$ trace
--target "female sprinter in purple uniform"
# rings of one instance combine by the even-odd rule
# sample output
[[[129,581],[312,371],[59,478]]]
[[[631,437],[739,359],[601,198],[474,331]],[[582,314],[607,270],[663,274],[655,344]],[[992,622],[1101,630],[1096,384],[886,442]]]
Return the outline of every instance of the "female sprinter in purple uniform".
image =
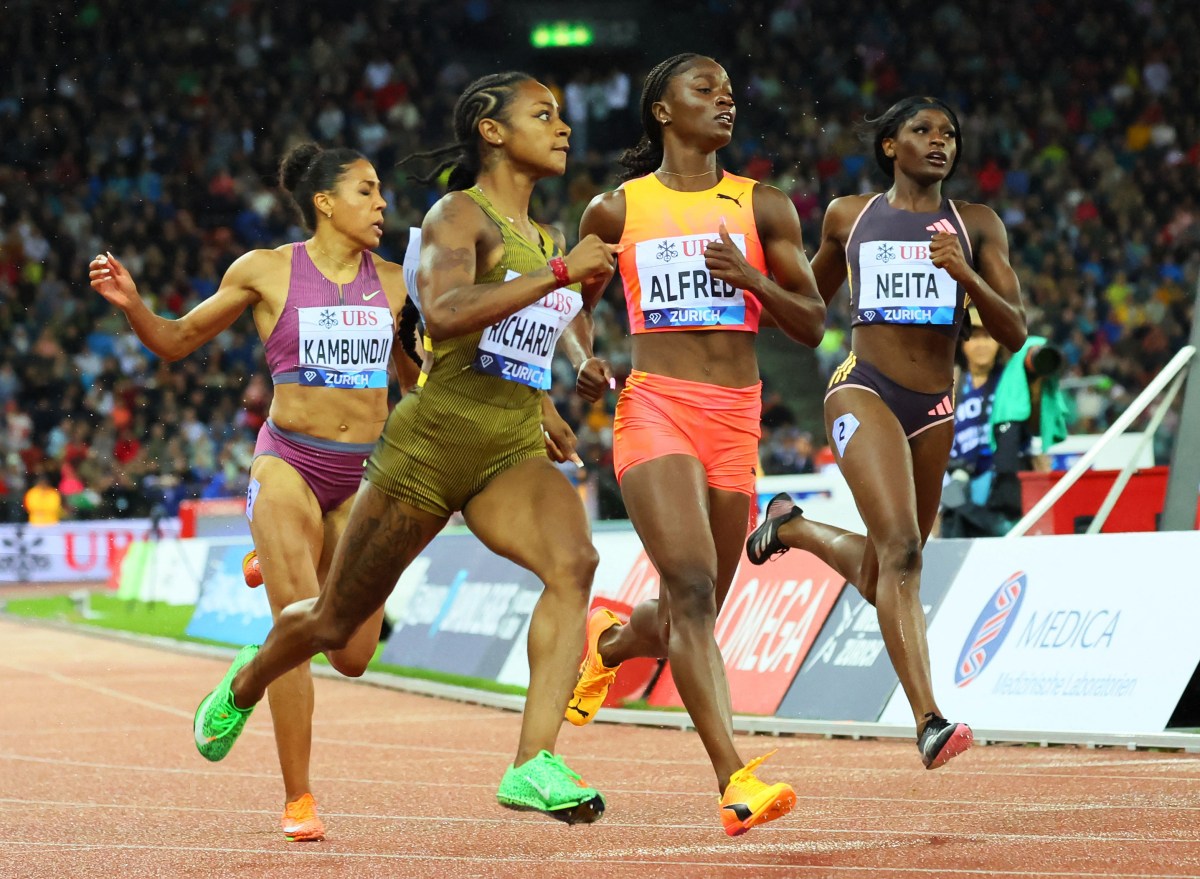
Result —
[[[1021,348],[1027,333],[1018,280],[1009,263],[1006,229],[990,207],[947,199],[941,189],[956,167],[960,153],[960,126],[953,110],[937,98],[912,97],[893,105],[874,125],[874,151],[877,164],[894,183],[886,193],[847,196],[832,201],[825,215],[821,244],[812,264],[822,296],[828,303],[849,276],[852,314],[852,353],[833,374],[825,398],[825,420],[830,441],[866,527],[866,536],[806,519],[785,493],[771,499],[765,520],[747,540],[747,557],[756,565],[792,547],[812,552],[852,583],[877,610],[885,645],[912,709],[920,754],[927,769],[935,769],[970,747],[974,738],[968,725],[944,719],[934,698],[920,590],[922,550],[937,517],[943,478],[954,434],[953,373],[955,348],[968,303],[973,303],[992,336],[1011,351]]]
[[[392,360],[402,389],[415,385],[419,369],[402,348],[412,349],[412,333],[393,346],[406,293],[401,267],[370,253],[381,241],[385,203],[374,166],[349,148],[325,150],[310,142],[293,148],[281,161],[280,177],[312,235],[308,240],[245,253],[229,267],[216,293],[176,321],[158,316],[149,308],[123,265],[110,254],[97,256],[90,264],[92,286],[125,314],[138,338],[164,360],[182,359],[224,331],[249,307],[264,345],[275,388],[269,417],[258,435],[247,498],[247,516],[273,615],[296,601],[318,595],[363,473],[363,465],[381,432],[388,413],[388,368]],[[269,698],[285,792],[282,831],[292,840],[319,840],[325,836],[309,780],[314,694],[309,666],[306,662],[271,684]],[[379,609],[340,650],[342,664],[365,667],[378,643],[382,613]]]

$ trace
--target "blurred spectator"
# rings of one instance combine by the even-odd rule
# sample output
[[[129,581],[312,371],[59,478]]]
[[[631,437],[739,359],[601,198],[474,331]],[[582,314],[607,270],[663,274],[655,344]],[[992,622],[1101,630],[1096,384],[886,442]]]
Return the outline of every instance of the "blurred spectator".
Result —
[[[51,484],[51,479],[44,470],[40,470],[37,474],[33,485],[24,494],[24,506],[30,525],[39,526],[58,524],[62,515],[62,499],[58,488]]]
[[[775,431],[762,454],[762,475],[793,474],[809,474],[815,472],[814,456],[815,452],[812,433],[789,426]]]
[[[632,142],[643,75],[663,54],[659,29],[713,53],[729,70],[738,99],[738,127],[721,163],[783,189],[797,207],[810,253],[819,241],[823,208],[834,194],[886,188],[856,137],[856,125],[909,93],[936,93],[963,109],[963,169],[946,188],[953,198],[989,202],[1005,222],[1032,329],[1064,352],[1063,385],[1079,395],[1072,431],[1101,431],[1186,340],[1200,267],[1200,214],[1195,183],[1200,160],[1200,121],[1194,107],[1200,17],[1189,7],[1157,0],[1102,5],[1081,0],[1009,5],[1000,16],[986,0],[949,0],[926,17],[878,0],[760,0],[707,4],[702,30],[667,6],[646,8],[638,54],[560,50],[531,56],[502,40],[504,4],[425,0],[340,7],[262,3],[142,4],[134,16],[116,0],[17,0],[6,5],[0,44],[8,73],[0,85],[0,331],[7,342],[0,358],[0,428],[10,520],[22,517],[20,498],[42,462],[71,463],[102,515],[126,514],[139,492],[183,498],[240,486],[217,476],[231,459],[240,465],[272,399],[264,368],[249,317],[170,372],[164,371],[87,284],[86,263],[93,254],[112,247],[138,276],[160,313],[180,314],[211,295],[227,267],[245,251],[303,237],[272,188],[276,161],[291,144],[307,137],[360,149],[375,158],[389,205],[381,254],[396,261],[434,193],[415,186],[393,162],[409,152],[447,142],[452,98],[470,78],[505,67],[520,67],[558,87],[573,131],[569,177],[538,188],[534,214],[573,238],[588,199],[613,185],[614,155]],[[789,389],[763,411],[791,416],[763,429],[763,465],[804,431],[820,438],[820,381],[791,382],[777,360],[763,359],[768,389]],[[629,356],[618,282],[596,312],[597,348],[626,376]],[[845,357],[850,316],[845,295],[835,298],[817,361],[825,374]],[[603,424],[586,432],[590,479],[600,480],[612,439]],[[167,451],[189,406],[205,430]],[[571,370],[556,370],[555,398],[565,415],[571,406]],[[1156,456],[1169,454],[1175,417],[1167,419]],[[611,418],[615,392],[598,413]]]
[[[994,453],[991,430],[991,417],[995,392],[1003,367],[998,360],[1000,346],[983,325],[976,309],[970,308],[970,335],[959,343],[959,366],[956,384],[955,431],[942,498],[941,537],[999,536],[1007,530],[1007,521],[988,505],[994,474],[992,465]]]

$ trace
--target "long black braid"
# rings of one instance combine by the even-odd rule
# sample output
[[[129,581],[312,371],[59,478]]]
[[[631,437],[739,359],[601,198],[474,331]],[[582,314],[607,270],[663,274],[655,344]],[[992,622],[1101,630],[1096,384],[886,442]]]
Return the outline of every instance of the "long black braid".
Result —
[[[447,187],[447,191],[460,191],[471,187],[482,169],[481,140],[478,129],[479,123],[484,118],[504,120],[520,83],[534,79],[529,75],[518,70],[483,76],[471,83],[456,101],[453,116],[455,142],[433,150],[415,153],[397,163],[403,165],[414,159],[438,160],[437,166],[426,176],[413,176],[419,183],[432,184],[447,168],[451,169]]]
[[[423,358],[417,348],[416,341],[418,336],[417,329],[420,319],[420,314],[410,294],[406,299],[401,311],[397,329],[397,335],[403,350],[407,356],[419,366],[423,366]]]
[[[655,66],[647,75],[641,95],[640,110],[643,133],[637,145],[624,151],[617,161],[627,170],[620,174],[620,179],[627,180],[648,174],[660,167],[663,157],[662,127],[651,111],[654,104],[661,99],[671,79],[681,65],[701,56],[696,53],[684,53],[669,58]]]

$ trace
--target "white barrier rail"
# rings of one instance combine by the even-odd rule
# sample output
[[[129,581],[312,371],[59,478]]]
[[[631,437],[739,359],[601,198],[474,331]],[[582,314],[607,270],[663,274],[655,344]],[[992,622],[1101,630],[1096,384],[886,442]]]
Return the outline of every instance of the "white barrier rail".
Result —
[[[1015,524],[1005,537],[1011,538],[1023,536],[1067,491],[1088,469],[1106,445],[1123,432],[1134,422],[1166,386],[1186,369],[1196,352],[1196,348],[1190,345],[1181,349],[1102,436],[1030,510]]]

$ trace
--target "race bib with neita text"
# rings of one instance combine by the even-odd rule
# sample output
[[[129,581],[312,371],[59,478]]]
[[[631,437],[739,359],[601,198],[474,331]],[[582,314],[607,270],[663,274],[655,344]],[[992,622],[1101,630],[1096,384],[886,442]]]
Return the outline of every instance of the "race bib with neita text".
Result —
[[[391,311],[386,307],[337,305],[298,308],[299,340],[298,381],[302,386],[353,389],[387,388],[388,383],[388,364],[394,332]]]
[[[646,331],[685,327],[732,326],[744,324],[746,315],[744,292],[712,277],[705,265],[704,252],[709,243],[720,238],[717,232],[675,236],[637,242],[635,254],[637,273],[641,289],[641,307]],[[745,234],[731,233],[730,237],[742,252],[746,253]]]
[[[551,368],[555,347],[562,333],[583,307],[581,294],[566,288],[557,288],[540,300],[525,307],[484,330],[477,351],[473,365],[476,370],[537,389],[546,390],[551,386]],[[506,273],[505,282],[521,276],[511,270]]]
[[[950,325],[954,323],[957,300],[957,283],[945,270],[933,266],[930,260],[928,244],[920,241],[877,241],[862,242],[859,253],[860,287],[858,306],[859,318],[864,323],[919,324]]]

